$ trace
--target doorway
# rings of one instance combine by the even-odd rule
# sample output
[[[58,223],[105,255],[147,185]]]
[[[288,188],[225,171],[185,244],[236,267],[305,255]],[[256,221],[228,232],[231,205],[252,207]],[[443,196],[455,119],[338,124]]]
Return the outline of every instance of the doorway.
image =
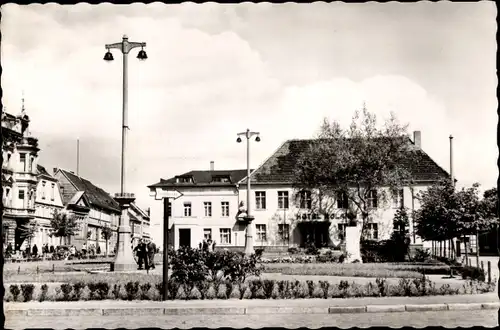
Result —
[[[191,247],[191,229],[179,229],[179,247],[185,247],[183,246],[190,247]]]

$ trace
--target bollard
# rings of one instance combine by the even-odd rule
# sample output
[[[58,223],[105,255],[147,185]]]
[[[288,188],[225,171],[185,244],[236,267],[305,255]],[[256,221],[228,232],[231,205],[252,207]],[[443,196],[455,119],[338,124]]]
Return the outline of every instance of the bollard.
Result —
[[[36,270],[37,276],[39,273],[39,266],[37,266]]]
[[[18,270],[17,273],[20,274],[20,266],[18,266]]]
[[[55,273],[55,264],[53,264],[52,267],[52,273]]]
[[[491,283],[491,262],[489,261],[488,260],[487,265],[488,279],[488,283]]]

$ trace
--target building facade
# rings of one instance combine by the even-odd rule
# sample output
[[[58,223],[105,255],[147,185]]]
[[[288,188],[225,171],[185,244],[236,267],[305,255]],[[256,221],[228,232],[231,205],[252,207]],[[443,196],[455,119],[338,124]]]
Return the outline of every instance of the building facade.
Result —
[[[44,244],[55,246],[59,245],[60,241],[58,238],[50,235],[51,231],[51,220],[53,217],[55,212],[61,212],[64,207],[60,192],[60,188],[57,179],[50,175],[44,167],[40,165],[37,165],[37,171],[38,181],[36,189],[35,208],[35,221],[37,224],[36,232],[32,240],[32,243],[37,245],[39,249]]]
[[[275,153],[251,174],[251,214],[254,218],[254,247],[272,246],[285,248],[292,247],[303,247],[311,243],[317,247],[330,246],[337,246],[343,242],[348,221],[346,214],[349,207],[345,197],[341,196],[328,200],[322,199],[323,212],[317,212],[317,195],[316,191],[298,190],[293,186],[293,172],[299,156],[313,140],[289,140],[282,144]],[[215,171],[192,171],[149,186],[150,190],[175,190],[183,195],[171,202],[170,239],[175,248],[185,245],[195,247],[205,238],[212,238],[218,246],[229,246],[243,247],[245,243],[245,224],[241,223],[237,216],[239,210],[245,208],[246,196],[246,170],[224,171]],[[438,181],[449,178],[449,174],[432,160],[421,148],[421,132],[415,132],[413,140],[409,140],[413,151],[409,156],[406,164],[412,178],[412,185],[403,187],[399,191],[391,192],[383,188],[370,194],[369,202],[373,207],[367,228],[367,238],[375,240],[388,239],[393,231],[393,220],[396,211],[402,207],[406,208],[410,216],[409,230],[412,243],[418,245],[423,243],[414,231],[411,213],[419,208],[418,193]],[[163,219],[163,211],[160,201],[152,209],[152,219]]]
[[[23,104],[20,114],[16,116],[3,111],[1,119],[2,145],[2,199],[3,203],[2,218],[2,236],[4,244],[11,244],[14,249],[18,250],[26,244],[26,240],[28,233],[28,228],[35,217],[35,201],[36,189],[38,180],[37,175],[37,165],[39,148],[37,138],[31,136],[29,129],[30,120],[24,109],[24,99]]]
[[[89,247],[93,246],[97,249],[98,245],[103,254],[106,249],[106,241],[102,234],[102,228],[109,227],[112,231],[112,236],[108,240],[107,250],[111,253],[114,249],[117,241],[117,231],[121,212],[119,204],[107,192],[93,184],[92,182],[74,174],[73,172],[55,168],[54,171],[54,176],[58,181],[60,185],[62,199],[66,209],[73,216],[77,218],[80,225],[80,229],[76,236],[71,237],[68,243],[74,245],[80,250],[84,243]],[[132,233],[132,238],[149,238],[149,215],[135,204],[133,202],[128,211]]]

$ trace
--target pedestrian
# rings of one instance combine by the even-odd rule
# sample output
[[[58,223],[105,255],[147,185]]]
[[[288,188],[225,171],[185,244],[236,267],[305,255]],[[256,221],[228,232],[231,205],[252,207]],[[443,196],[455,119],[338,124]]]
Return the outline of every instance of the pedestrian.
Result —
[[[50,250],[50,253],[54,253],[55,250],[53,245],[51,245],[50,248],[49,252]]]
[[[202,242],[202,250],[204,251],[208,251],[208,243],[206,239],[204,238]]]
[[[84,257],[84,259],[87,255],[87,244],[84,242],[81,249],[82,253]]]
[[[138,259],[138,269],[141,270],[143,269],[143,264],[144,266],[144,268],[148,269],[147,257],[147,253],[146,249],[147,249],[146,245],[142,239],[138,242],[140,243],[135,247],[134,251],[138,252],[137,253]]]
[[[155,255],[156,250],[156,246],[155,243],[150,240],[149,241],[147,245],[148,261],[148,269],[150,268],[155,269],[154,257]]]
[[[101,253],[101,249],[99,244],[97,242],[97,248],[96,249],[97,255],[100,255]]]
[[[34,257],[37,257],[38,255],[38,248],[36,244],[35,243],[32,249],[32,253]]]
[[[28,258],[30,257],[31,252],[31,248],[28,244],[25,250],[25,257]]]

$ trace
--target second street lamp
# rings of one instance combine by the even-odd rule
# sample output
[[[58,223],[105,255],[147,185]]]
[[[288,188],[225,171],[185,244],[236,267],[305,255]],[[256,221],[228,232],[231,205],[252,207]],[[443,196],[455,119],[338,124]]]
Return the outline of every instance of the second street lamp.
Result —
[[[121,209],[121,213],[118,231],[118,245],[113,270],[120,271],[132,270],[136,268],[136,264],[133,257],[133,253],[129,243],[131,240],[131,230],[127,210],[135,199],[134,193],[127,193],[125,189],[125,176],[126,172],[125,161],[125,154],[127,138],[128,122],[128,53],[134,48],[141,47],[141,51],[138,54],[137,59],[142,60],[148,59],[144,48],[147,44],[143,42],[129,42],[128,37],[124,34],[122,42],[111,44],[105,44],[107,51],[104,57],[105,61],[113,61],[114,59],[110,49],[120,49],[123,55],[123,97],[122,130],[121,163],[121,176],[120,193],[115,194],[115,199],[120,205]]]
[[[251,208],[250,203],[251,198],[250,169],[250,139],[254,136],[256,136],[255,142],[260,142],[259,132],[252,132],[247,128],[246,132],[238,133],[237,143],[241,143],[242,141],[241,136],[246,137],[247,143],[247,206],[246,215],[243,219],[245,220],[246,224],[245,247],[245,254],[250,255],[254,253],[253,244],[253,231],[252,222],[254,218],[250,213]]]

